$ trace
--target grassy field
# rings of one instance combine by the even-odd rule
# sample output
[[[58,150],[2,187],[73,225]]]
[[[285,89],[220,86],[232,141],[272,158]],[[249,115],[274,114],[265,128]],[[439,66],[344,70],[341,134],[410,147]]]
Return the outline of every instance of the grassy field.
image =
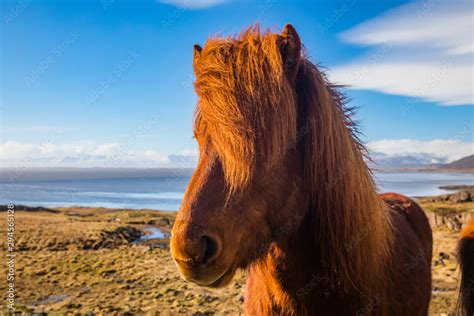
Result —
[[[170,230],[174,217],[173,213],[145,210],[115,210],[95,208],[64,208],[66,209],[26,211],[17,210],[15,214],[15,233],[17,252],[15,265],[16,273],[16,306],[19,311],[54,314],[61,313],[127,314],[174,314],[178,313],[199,315],[208,314],[238,314],[242,312],[241,306],[245,289],[245,274],[239,274],[229,286],[223,289],[211,290],[185,282],[180,278],[169,253],[167,238],[144,241],[136,240],[148,227],[157,227],[166,233]],[[432,315],[449,315],[453,313],[456,304],[459,273],[455,256],[455,250],[458,234],[444,225],[434,229],[434,260],[439,259],[439,253],[444,253],[442,263],[433,266],[433,293],[430,311]],[[458,204],[446,203],[422,203],[431,212],[440,212],[440,216],[474,209],[474,202]],[[0,235],[6,235],[6,212],[1,212]],[[6,297],[6,284],[2,281],[0,287],[3,305]],[[5,259],[6,248],[3,243],[0,252]],[[2,311],[6,312],[6,307],[2,306]]]

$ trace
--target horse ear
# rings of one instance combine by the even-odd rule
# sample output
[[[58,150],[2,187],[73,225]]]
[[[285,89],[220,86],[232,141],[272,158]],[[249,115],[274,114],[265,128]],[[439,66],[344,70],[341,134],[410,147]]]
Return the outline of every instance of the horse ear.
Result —
[[[290,24],[286,24],[281,35],[279,44],[283,62],[285,72],[288,74],[289,78],[294,79],[297,73],[301,57],[301,42],[299,36],[294,27]]]
[[[193,55],[193,64],[194,68],[195,68],[198,61],[201,55],[202,49],[202,47],[200,45],[196,44],[192,47],[194,48]]]

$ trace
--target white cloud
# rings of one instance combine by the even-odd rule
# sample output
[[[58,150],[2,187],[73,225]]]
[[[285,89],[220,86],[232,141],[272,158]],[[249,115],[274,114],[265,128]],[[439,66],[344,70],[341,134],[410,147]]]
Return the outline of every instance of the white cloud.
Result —
[[[382,140],[369,142],[367,146],[370,151],[382,153],[391,156],[410,155],[419,155],[421,154],[428,155],[438,162],[445,160],[449,162],[474,154],[474,143],[470,142],[462,142],[458,140],[439,140],[423,141],[408,139],[403,139],[399,140]]]
[[[20,157],[24,157],[30,153],[35,150],[35,146],[31,144],[20,143],[14,142],[6,142],[1,144],[0,145],[0,159],[5,160],[17,159]]]
[[[88,141],[60,144],[47,143],[38,145],[27,143],[8,141],[0,144],[0,167],[20,167],[24,168],[35,167],[170,167],[179,167],[194,168],[198,159],[198,152],[194,149],[187,149],[177,154],[166,155],[154,149],[136,149],[122,143],[103,143],[99,144]],[[407,156],[413,157],[434,163],[450,162],[474,153],[474,142],[462,142],[458,140],[441,140],[423,141],[408,139],[399,140],[381,140],[369,142],[367,146],[376,160],[381,157],[385,159]]]
[[[222,4],[227,2],[230,0],[157,0],[162,3],[173,5],[180,8],[189,9],[203,9],[208,8]]]
[[[61,144],[46,143],[37,145],[33,144],[8,141],[0,144],[0,166],[5,167],[21,167],[25,168],[32,167],[157,167],[168,166],[170,161],[169,157],[155,150],[147,149],[142,150],[130,147],[126,144],[116,143],[111,143],[97,144],[93,142],[84,142]]]
[[[341,34],[343,41],[355,44],[375,46],[378,50],[344,65],[334,67],[329,73],[331,80],[338,83],[347,84],[356,89],[376,90],[387,93],[414,97],[449,105],[474,104],[473,85],[474,59],[474,9],[471,1],[459,1],[425,0],[405,5],[390,11],[381,16],[365,22]]]
[[[199,155],[199,153],[197,149],[196,148],[194,149],[184,149],[181,153],[182,156],[189,156],[198,157]]]

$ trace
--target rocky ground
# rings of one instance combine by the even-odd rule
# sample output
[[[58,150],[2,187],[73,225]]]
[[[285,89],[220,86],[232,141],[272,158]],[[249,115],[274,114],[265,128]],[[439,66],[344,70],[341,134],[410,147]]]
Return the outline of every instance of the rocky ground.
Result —
[[[205,289],[183,281],[179,276],[169,254],[167,234],[171,227],[174,217],[173,213],[145,210],[115,210],[96,208],[72,208],[56,209],[32,208],[20,210],[18,206],[15,215],[15,233],[17,252],[15,265],[16,273],[16,306],[19,311],[52,314],[76,313],[111,314],[157,314],[164,315],[181,313],[197,315],[218,314],[238,314],[242,312],[241,307],[244,293],[245,275],[239,274],[227,288],[216,290]],[[421,202],[429,214],[434,226],[433,291],[430,315],[452,315],[456,303],[459,273],[455,256],[455,249],[458,236],[457,227],[449,224],[449,219],[458,217],[474,210],[474,202],[456,203],[450,200],[438,201],[426,199]],[[151,227],[158,227],[166,234],[164,239],[144,240],[143,235]],[[6,212],[0,212],[0,235],[6,236]],[[6,284],[2,280],[0,284],[1,304],[5,303]],[[6,248],[3,243],[0,250],[5,259]],[[1,305],[1,311],[8,311]]]

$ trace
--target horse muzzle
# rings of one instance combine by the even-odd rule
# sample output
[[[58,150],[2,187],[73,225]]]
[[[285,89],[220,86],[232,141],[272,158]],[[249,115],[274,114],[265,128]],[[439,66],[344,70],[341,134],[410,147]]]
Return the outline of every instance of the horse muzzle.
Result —
[[[171,250],[171,254],[177,266],[182,277],[186,280],[202,286],[213,287],[221,287],[226,285],[231,281],[236,269],[232,267],[232,261],[228,260],[224,254],[221,239],[217,236],[209,234],[204,234],[197,236],[186,236],[184,231],[173,231],[170,246]]]

